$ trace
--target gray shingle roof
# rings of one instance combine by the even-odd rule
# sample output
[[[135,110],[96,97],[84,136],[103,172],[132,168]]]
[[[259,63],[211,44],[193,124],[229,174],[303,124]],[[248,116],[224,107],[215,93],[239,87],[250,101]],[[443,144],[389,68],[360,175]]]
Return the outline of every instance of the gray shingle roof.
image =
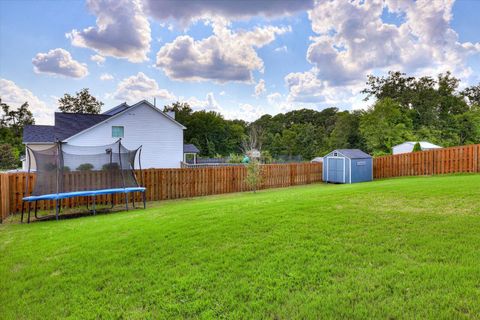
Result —
[[[96,124],[105,120],[112,116],[101,114],[89,114],[67,113],[63,113],[55,112],[55,139],[63,140],[72,136]]]
[[[123,112],[128,109],[133,108],[143,103],[147,104],[160,112],[162,112],[146,100],[143,100],[131,106],[125,103],[123,103],[108,111],[102,114],[89,114],[67,113],[55,113],[55,126],[43,126],[37,125],[27,126],[24,128],[23,143],[39,142],[55,142],[55,139],[64,140],[111,117]],[[170,116],[164,114],[168,119],[185,129],[185,127]],[[199,151],[196,147],[192,145],[191,153],[198,153]]]
[[[65,113],[61,113],[55,112],[55,126],[33,125],[29,125],[24,128],[23,139],[23,143],[42,142],[55,142],[56,139],[63,140],[76,134],[110,117],[110,115],[106,115]]]
[[[183,148],[183,152],[186,153],[198,153],[200,152],[198,148],[195,145],[191,144],[184,144]]]
[[[23,142],[52,142],[55,140],[54,135],[54,126],[42,125],[28,125],[24,127],[23,132]]]
[[[351,159],[361,159],[372,158],[370,155],[358,149],[337,149],[333,151],[332,152],[336,151]]]

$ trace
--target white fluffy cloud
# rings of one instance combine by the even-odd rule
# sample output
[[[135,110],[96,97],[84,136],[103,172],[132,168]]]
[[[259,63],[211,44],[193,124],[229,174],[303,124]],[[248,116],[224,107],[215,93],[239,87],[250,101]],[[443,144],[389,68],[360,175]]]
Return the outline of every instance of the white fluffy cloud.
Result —
[[[281,94],[278,92],[274,92],[274,93],[267,95],[267,99],[269,103],[273,105],[278,104],[282,101],[282,94]]]
[[[109,81],[114,79],[113,75],[112,75],[108,73],[104,73],[100,76],[100,80],[105,81]]]
[[[262,47],[274,41],[276,36],[291,31],[290,27],[276,27],[272,26],[258,27],[250,31],[244,31],[234,32],[230,30],[226,21],[218,18],[213,24],[213,36],[200,40],[195,40],[187,35],[179,36],[174,41],[164,45],[157,54],[156,66],[164,70],[168,77],[178,80],[211,80],[222,83],[230,81],[252,82],[252,71],[257,70],[262,72],[264,67],[263,61],[258,55],[255,49]]]
[[[480,44],[460,43],[457,34],[450,25],[453,0],[431,1],[427,0],[409,1],[387,0],[383,1],[319,1],[313,10],[308,13],[312,24],[312,30],[319,36],[311,37],[312,42],[307,51],[307,59],[313,66],[312,70],[302,73],[292,73],[286,76],[285,80],[290,93],[289,101],[320,102],[337,100],[341,97],[348,100],[352,99],[352,94],[358,94],[358,87],[364,84],[367,73],[382,73],[388,70],[398,70],[415,74],[433,74],[450,70],[460,77],[468,76],[470,71],[466,64],[467,56],[480,52]],[[385,9],[404,18],[398,25],[385,23],[381,18]]]
[[[12,81],[5,79],[0,78],[0,97],[2,98],[2,102],[8,104],[11,108],[16,109],[22,105],[23,103],[28,102],[33,115],[37,124],[53,124],[53,114],[55,110],[54,108],[48,108],[47,105],[30,91],[26,89],[21,88],[16,84]]]
[[[205,100],[202,100],[195,97],[191,97],[188,99],[181,99],[183,100],[189,104],[192,108],[193,109],[197,111],[200,110],[213,111],[218,112],[224,114],[225,111],[221,108],[219,104],[216,100],[214,94],[211,92],[206,95],[206,96]]]
[[[260,107],[258,106],[254,106],[250,104],[246,103],[240,103],[236,109],[225,113],[225,118],[230,119],[241,119],[250,122],[254,121],[261,117],[263,115],[267,113],[267,112]]]
[[[96,62],[98,66],[99,65],[103,65],[106,60],[106,58],[100,55],[96,54],[90,57],[90,60]]]
[[[303,10],[310,9],[313,5],[314,0],[282,0],[228,1],[215,0],[189,1],[187,5],[184,1],[174,1],[143,0],[146,11],[152,16],[158,19],[163,20],[172,18],[185,24],[200,19],[208,19],[219,16],[231,19],[241,19],[261,15],[259,16],[270,17],[288,15]]]
[[[255,87],[254,91],[255,91],[254,95],[258,97],[259,96],[266,91],[266,88],[264,79],[260,79],[256,86]]]
[[[148,60],[147,54],[150,50],[151,34],[150,25],[146,16],[142,10],[142,5],[139,0],[87,0],[88,9],[97,16],[96,27],[89,27],[80,31],[74,29],[66,35],[71,41],[73,45],[93,49],[104,56],[110,56],[127,59],[132,62],[140,62]]]
[[[37,73],[45,73],[55,75],[59,75],[69,77],[78,78],[82,78],[88,75],[88,70],[86,65],[74,60],[69,52],[61,48],[58,48],[51,50],[47,53],[38,53],[32,60],[34,67],[34,71]]]
[[[116,91],[112,94],[113,98],[122,101],[133,102],[137,102],[144,99],[149,100],[153,98],[157,98],[169,101],[174,100],[175,96],[171,93],[165,89],[160,89],[157,83],[154,79],[150,78],[140,71],[138,74],[124,79],[118,84]]]

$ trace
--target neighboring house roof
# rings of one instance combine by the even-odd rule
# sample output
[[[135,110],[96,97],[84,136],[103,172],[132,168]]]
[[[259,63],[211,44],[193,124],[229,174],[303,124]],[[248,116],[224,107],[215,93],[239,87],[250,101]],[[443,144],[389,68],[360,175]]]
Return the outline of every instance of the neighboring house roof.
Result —
[[[323,163],[323,157],[316,157],[312,159],[311,162],[314,162]]]
[[[431,143],[426,141],[419,141],[420,147],[423,149],[429,149],[442,148],[442,147]],[[408,141],[401,144],[394,146],[393,148],[403,145],[408,144],[413,146],[418,142],[416,141]]]
[[[131,107],[125,102],[103,113],[105,115],[114,115],[121,112]]]
[[[328,154],[327,156],[334,152],[337,152],[348,158],[353,159],[363,159],[372,158],[370,155],[364,152],[359,149],[336,149]]]
[[[25,143],[35,143],[44,142],[49,143],[53,142],[57,139],[63,141],[99,125],[108,119],[116,117],[143,104],[146,104],[174,123],[181,127],[182,129],[186,129],[185,127],[170,116],[167,115],[154,106],[146,100],[143,100],[129,107],[125,102],[103,114],[91,114],[65,113],[55,112],[55,126],[33,125],[29,125],[24,128],[23,141]]]
[[[61,141],[70,137],[80,132],[97,124],[102,122],[111,117],[110,115],[98,114],[88,114],[66,113],[61,113],[55,112],[55,138],[61,140]]]
[[[191,144],[184,144],[183,148],[183,152],[186,153],[198,153],[200,152],[198,148],[195,145]]]
[[[23,142],[35,143],[46,142],[52,142],[55,140],[54,131],[54,126],[44,125],[26,125],[23,130]]]
[[[185,127],[174,119],[163,112],[157,108],[152,104],[146,100],[142,100],[137,103],[127,108],[122,111],[117,113],[109,118],[108,119],[108,120],[113,119],[119,116],[128,111],[130,111],[139,106],[143,104],[145,104],[153,109],[163,116],[182,128],[182,129],[186,129],[186,127]],[[101,124],[103,122],[99,122],[99,123],[93,125],[67,138],[66,138],[62,140],[66,141],[71,138],[90,130]]]

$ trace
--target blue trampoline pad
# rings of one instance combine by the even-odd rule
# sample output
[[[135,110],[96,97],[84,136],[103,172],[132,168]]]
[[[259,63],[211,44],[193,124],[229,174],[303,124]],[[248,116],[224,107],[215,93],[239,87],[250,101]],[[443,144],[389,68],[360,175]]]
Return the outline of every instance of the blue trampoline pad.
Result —
[[[106,189],[83,191],[67,192],[63,193],[47,194],[38,196],[34,196],[24,197],[22,201],[26,201],[30,202],[32,201],[49,200],[56,200],[75,197],[84,196],[93,196],[100,195],[121,193],[140,192],[145,192],[146,188],[142,187],[130,187],[128,188],[122,188]]]

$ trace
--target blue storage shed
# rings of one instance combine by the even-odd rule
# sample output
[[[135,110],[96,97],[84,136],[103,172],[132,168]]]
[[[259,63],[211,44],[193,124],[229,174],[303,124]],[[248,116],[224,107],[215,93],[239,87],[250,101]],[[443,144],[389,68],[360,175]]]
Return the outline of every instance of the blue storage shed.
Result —
[[[358,149],[337,149],[326,155],[323,159],[323,181],[334,183],[353,183],[371,181],[373,180],[373,160],[371,156]]]

